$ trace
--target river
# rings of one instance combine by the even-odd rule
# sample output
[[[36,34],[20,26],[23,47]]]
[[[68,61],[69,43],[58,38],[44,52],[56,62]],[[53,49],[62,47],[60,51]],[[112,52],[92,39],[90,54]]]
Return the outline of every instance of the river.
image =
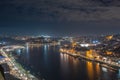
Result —
[[[70,56],[66,54],[59,53],[59,46],[44,45],[38,46],[29,46],[27,44],[25,50],[17,50],[17,55],[18,59],[23,65],[29,69],[30,69],[30,71],[38,76],[40,76],[44,77],[45,80],[120,80],[120,70],[115,71],[105,67],[101,66],[101,64],[94,62],[90,61],[80,60],[76,58]]]

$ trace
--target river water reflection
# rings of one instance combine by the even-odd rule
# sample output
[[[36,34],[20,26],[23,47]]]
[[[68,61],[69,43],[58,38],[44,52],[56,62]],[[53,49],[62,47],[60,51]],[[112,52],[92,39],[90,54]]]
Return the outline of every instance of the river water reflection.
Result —
[[[42,76],[46,79],[44,80],[120,80],[120,70],[117,71],[111,70],[107,68],[103,67],[98,63],[82,60],[80,60],[76,58],[74,58],[66,54],[59,53],[59,46],[44,45],[38,46],[30,46],[26,45],[26,49],[24,51],[20,51],[23,53],[18,56],[21,63],[22,63],[30,69],[31,69],[33,73],[37,74],[37,76]]]

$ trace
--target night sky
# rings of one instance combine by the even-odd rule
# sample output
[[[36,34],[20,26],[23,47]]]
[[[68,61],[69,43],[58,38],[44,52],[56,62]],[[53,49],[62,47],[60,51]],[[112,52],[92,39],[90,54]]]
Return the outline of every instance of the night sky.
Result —
[[[63,36],[67,36],[67,35],[71,36],[75,36],[91,34],[106,34],[119,33],[120,29],[120,0],[0,0],[0,34],[4,34],[11,35],[15,34],[20,35],[52,35],[56,36],[58,35]]]

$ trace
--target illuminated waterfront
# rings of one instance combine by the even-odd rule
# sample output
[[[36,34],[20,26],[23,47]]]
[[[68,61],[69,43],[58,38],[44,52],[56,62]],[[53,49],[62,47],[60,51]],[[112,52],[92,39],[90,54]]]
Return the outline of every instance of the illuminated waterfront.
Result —
[[[57,46],[44,45],[40,46],[27,46],[26,44],[26,48],[20,55],[18,51],[18,53],[19,61],[24,64],[24,65],[30,67],[28,68],[32,70],[32,73],[36,74],[37,76],[41,76],[45,78],[45,80],[119,80],[120,76],[120,74],[119,70],[115,71],[102,66],[102,65],[98,64],[100,63],[93,62],[82,60],[80,60],[77,58],[72,57],[66,54],[59,53],[59,47]]]

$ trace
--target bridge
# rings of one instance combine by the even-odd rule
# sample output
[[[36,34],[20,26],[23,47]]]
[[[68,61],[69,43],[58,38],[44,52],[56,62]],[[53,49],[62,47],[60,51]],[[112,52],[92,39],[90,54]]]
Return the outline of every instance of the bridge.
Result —
[[[11,46],[7,46],[1,47],[7,51],[12,51],[16,49],[24,49],[25,47],[24,46],[16,45],[9,45]]]

